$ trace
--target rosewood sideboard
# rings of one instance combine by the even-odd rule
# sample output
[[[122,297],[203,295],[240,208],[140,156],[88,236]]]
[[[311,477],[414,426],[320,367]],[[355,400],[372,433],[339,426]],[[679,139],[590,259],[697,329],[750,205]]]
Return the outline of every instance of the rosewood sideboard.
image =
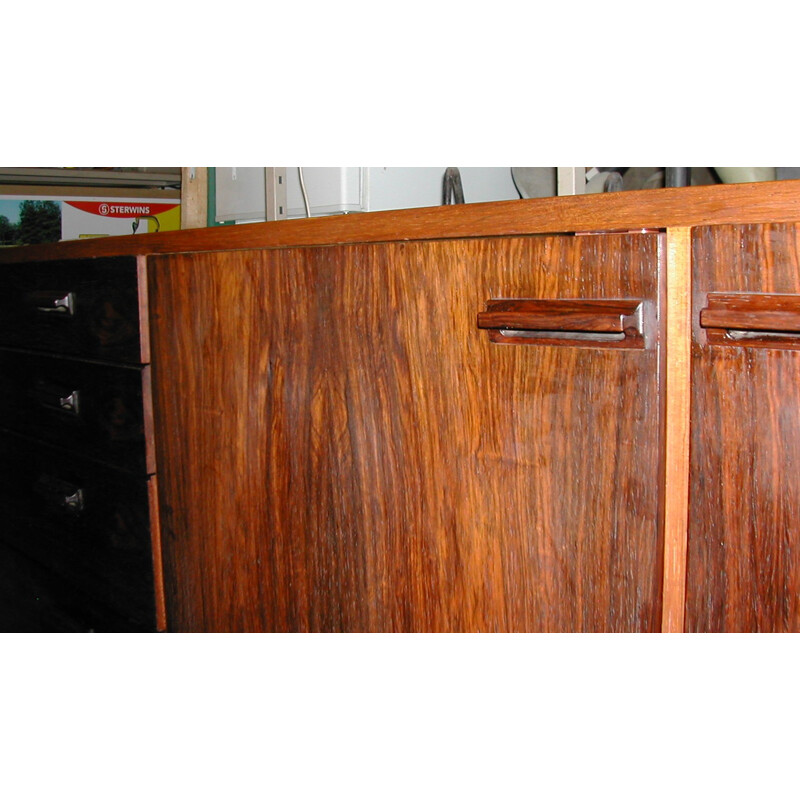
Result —
[[[7,631],[322,632],[713,632],[800,631],[800,182],[789,181],[513,201],[231,226],[3,249],[0,253],[4,290],[0,299],[0,496],[5,510],[0,542],[0,626]]]

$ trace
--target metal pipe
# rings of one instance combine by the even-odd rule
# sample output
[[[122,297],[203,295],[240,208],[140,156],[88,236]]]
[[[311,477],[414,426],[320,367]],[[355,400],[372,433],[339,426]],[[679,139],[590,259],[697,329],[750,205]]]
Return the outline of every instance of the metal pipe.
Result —
[[[665,167],[665,183],[666,187],[682,187],[690,185],[690,168],[686,167]]]

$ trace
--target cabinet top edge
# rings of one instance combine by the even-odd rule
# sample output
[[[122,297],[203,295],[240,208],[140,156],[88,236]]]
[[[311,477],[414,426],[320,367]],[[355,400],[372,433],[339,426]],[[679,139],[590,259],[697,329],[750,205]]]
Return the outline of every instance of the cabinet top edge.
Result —
[[[800,221],[800,181],[788,181],[673,188],[429,207],[216,227],[0,248],[0,264],[70,258],[87,258],[124,255],[143,255],[228,250],[506,236],[569,233],[617,230]]]

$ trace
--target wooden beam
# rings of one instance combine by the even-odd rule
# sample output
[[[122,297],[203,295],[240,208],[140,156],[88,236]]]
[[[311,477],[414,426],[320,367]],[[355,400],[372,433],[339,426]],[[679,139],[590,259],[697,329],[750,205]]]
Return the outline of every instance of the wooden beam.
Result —
[[[689,483],[691,306],[691,227],[667,229],[667,260],[665,274],[666,289],[662,309],[665,316],[665,339],[662,357],[665,380],[664,421],[665,457],[663,470],[664,540],[662,632],[678,633],[684,630]]]
[[[208,167],[181,167],[181,229],[187,229],[202,228],[207,227],[208,199]]]
[[[356,243],[526,235],[550,233],[617,231],[707,225],[795,222],[800,218],[800,180],[761,183],[703,186],[465,204],[214,227],[87,240],[62,242],[56,251],[48,245],[0,249],[0,263],[56,258],[74,258],[134,254],[193,252],[209,250],[257,249]]]

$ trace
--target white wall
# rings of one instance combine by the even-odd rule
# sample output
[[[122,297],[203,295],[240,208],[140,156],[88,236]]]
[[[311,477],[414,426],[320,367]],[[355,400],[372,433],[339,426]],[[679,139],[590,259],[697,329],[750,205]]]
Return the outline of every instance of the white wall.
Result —
[[[312,216],[440,205],[442,201],[442,183],[445,167],[304,167],[303,176]],[[264,168],[257,167],[216,168],[216,218],[217,222],[265,220],[266,215]],[[519,199],[519,195],[512,179],[510,167],[461,167],[460,171],[466,203]],[[298,168],[289,166],[286,170],[286,194],[288,218],[306,216]]]

